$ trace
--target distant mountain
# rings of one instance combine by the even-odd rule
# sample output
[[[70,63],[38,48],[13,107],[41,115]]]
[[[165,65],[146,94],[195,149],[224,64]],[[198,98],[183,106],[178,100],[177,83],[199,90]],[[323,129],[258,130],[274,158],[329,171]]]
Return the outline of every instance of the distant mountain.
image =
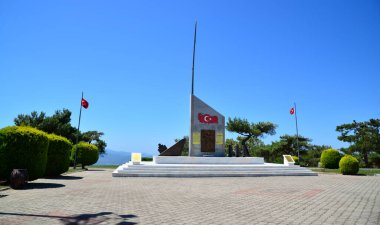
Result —
[[[104,156],[100,156],[96,164],[94,165],[120,165],[130,161],[131,157],[131,153],[129,152],[122,151],[118,151],[107,149],[106,148],[106,153]],[[152,157],[152,155],[150,154],[142,153],[143,157]]]

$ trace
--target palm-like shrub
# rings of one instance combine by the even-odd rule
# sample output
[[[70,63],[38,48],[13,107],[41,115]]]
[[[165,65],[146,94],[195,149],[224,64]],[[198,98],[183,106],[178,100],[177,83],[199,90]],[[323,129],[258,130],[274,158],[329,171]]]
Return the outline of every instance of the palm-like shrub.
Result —
[[[341,155],[337,150],[333,149],[326,149],[328,150],[323,150],[322,152],[320,161],[322,165],[326,168],[332,169],[336,169],[339,168],[339,162],[342,156]]]
[[[67,171],[69,167],[70,161],[70,155],[72,147],[72,145],[70,141],[64,137],[53,134],[49,134],[48,137],[49,139],[48,158],[47,162],[45,175],[50,176],[56,176],[61,174]]]
[[[358,173],[359,169],[359,161],[354,157],[350,155],[344,155],[346,156],[342,157],[339,163],[340,172],[344,175],[354,175]]]
[[[0,178],[5,179],[9,179],[10,174],[13,169],[28,169],[29,180],[34,180],[43,176],[45,172],[46,166],[49,141],[46,133],[31,127],[15,126],[11,126],[0,129]]]

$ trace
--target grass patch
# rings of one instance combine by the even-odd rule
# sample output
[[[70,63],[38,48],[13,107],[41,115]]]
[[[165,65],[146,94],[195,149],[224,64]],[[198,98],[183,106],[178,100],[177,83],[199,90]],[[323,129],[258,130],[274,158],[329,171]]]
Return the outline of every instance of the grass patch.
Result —
[[[367,175],[380,174],[380,169],[374,169],[360,168],[358,174],[359,175]],[[311,170],[315,172],[330,173],[340,174],[340,173],[339,169],[334,169],[316,168],[310,168]]]
[[[75,170],[73,167],[69,167],[69,170],[63,174],[68,174],[72,173],[85,171],[81,166],[77,166],[77,167]]]
[[[90,169],[93,168],[100,168],[111,169],[115,169],[120,165],[92,165],[87,167]]]

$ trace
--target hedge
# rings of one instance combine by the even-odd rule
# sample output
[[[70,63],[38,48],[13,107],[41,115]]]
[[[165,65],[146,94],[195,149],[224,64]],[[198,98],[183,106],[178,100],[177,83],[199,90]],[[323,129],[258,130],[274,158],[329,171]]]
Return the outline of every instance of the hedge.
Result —
[[[67,171],[68,171],[70,162],[70,157],[72,146],[71,142],[67,139],[61,136],[60,136],[53,134],[49,134],[48,137],[49,139],[48,158],[47,162],[45,175],[48,176],[57,176]]]
[[[86,165],[91,165],[96,163],[99,157],[99,152],[97,146],[93,145],[94,144],[89,144],[85,142],[81,142],[76,145],[73,146],[72,150],[71,159],[74,160],[76,147],[77,149],[77,163],[82,164],[83,169]]]
[[[354,175],[358,173],[359,169],[359,161],[354,157],[350,155],[344,155],[346,156],[342,157],[339,163],[340,172],[344,175]]]
[[[295,165],[299,165],[299,158],[296,156],[291,156],[295,162]]]
[[[28,169],[29,180],[34,180],[43,176],[45,172],[46,166],[49,141],[46,133],[31,127],[15,126],[11,126],[0,129],[0,179],[8,179],[13,169]]]
[[[339,168],[339,162],[342,156],[341,155],[339,152],[339,151],[332,149],[326,149],[328,150],[323,150],[322,152],[320,161],[324,168],[332,169],[336,169]]]

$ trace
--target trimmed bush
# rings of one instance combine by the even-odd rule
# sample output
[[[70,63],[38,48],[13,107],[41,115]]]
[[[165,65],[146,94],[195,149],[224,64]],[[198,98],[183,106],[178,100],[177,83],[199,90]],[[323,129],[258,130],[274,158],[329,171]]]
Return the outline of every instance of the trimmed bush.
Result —
[[[8,180],[13,169],[28,169],[29,180],[34,180],[43,176],[45,172],[46,166],[49,141],[46,133],[31,127],[15,126],[11,126],[0,129],[0,178]]]
[[[295,162],[295,165],[299,165],[299,158],[296,156],[291,156]]]
[[[91,165],[96,163],[99,157],[99,152],[97,146],[93,145],[94,144],[89,144],[85,142],[81,142],[76,145],[73,146],[71,156],[72,160],[74,160],[76,147],[77,149],[77,164],[82,164],[82,168],[83,168],[88,165]]]
[[[358,173],[359,169],[359,161],[354,157],[350,155],[344,155],[346,156],[342,157],[339,163],[340,172],[344,175],[354,175]]]
[[[323,150],[322,152],[320,161],[322,165],[324,165],[325,168],[331,169],[335,169],[339,168],[339,162],[342,156],[341,155],[337,150],[333,149],[326,149],[328,150]]]
[[[48,156],[45,175],[48,176],[57,176],[67,171],[68,171],[70,162],[70,157],[72,146],[71,142],[67,139],[61,136],[59,136],[54,134],[50,134],[48,135],[49,141]]]

